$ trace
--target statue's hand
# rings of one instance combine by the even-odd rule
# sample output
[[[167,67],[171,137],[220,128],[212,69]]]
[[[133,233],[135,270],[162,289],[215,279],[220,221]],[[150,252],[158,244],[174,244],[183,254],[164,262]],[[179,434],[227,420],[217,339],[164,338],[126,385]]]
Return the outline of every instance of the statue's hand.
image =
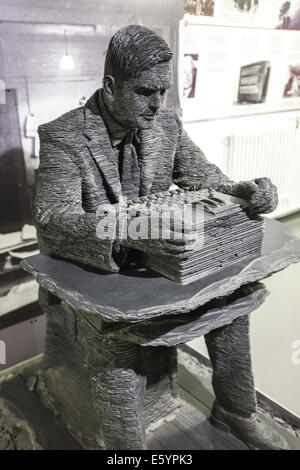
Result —
[[[239,183],[242,185],[242,192],[246,194],[244,198],[249,202],[249,209],[250,213],[255,214],[260,214],[269,213],[275,210],[277,206],[278,202],[278,195],[276,186],[272,183],[270,179],[266,177],[262,177],[251,181]]]
[[[276,209],[278,202],[278,195],[276,186],[272,183],[270,179],[266,177],[261,177],[253,180],[236,183],[220,189],[222,191],[232,195],[246,200],[249,204],[249,213],[253,215],[269,213]]]

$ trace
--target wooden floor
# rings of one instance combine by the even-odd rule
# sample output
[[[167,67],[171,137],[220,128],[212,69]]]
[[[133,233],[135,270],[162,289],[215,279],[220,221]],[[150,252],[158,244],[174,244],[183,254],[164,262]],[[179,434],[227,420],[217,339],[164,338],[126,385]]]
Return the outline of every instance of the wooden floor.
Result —
[[[176,415],[175,419],[169,422],[164,422],[159,428],[152,432],[148,432],[147,445],[150,450],[243,450],[248,450],[245,445],[230,434],[219,431],[210,424],[208,420],[208,414],[205,409],[205,414],[189,402],[182,400],[182,405],[180,410]]]
[[[209,423],[208,419],[212,402],[214,398],[210,383],[209,377],[197,377],[183,365],[179,363],[179,377],[181,402],[179,410],[151,430],[147,430],[147,444],[149,450],[247,450],[246,445],[230,434],[218,430]],[[35,431],[38,441],[42,443],[42,448],[49,450],[76,450],[82,447],[65,431],[56,424],[51,414],[41,403],[35,393],[30,391],[27,385],[28,373],[22,373],[22,368],[13,379],[1,383],[0,397],[5,399],[15,409],[19,410],[22,417],[30,422]],[[275,423],[272,419],[267,417],[271,425],[276,427],[288,440],[292,449],[300,449],[300,440],[288,429]],[[0,436],[0,448],[9,448],[9,444],[1,444],[1,434]],[[1,415],[0,417],[0,429],[1,427]]]

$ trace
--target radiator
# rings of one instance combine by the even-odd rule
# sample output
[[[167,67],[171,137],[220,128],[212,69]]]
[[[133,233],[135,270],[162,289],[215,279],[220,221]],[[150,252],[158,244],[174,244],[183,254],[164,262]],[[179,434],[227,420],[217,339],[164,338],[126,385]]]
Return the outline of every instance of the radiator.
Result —
[[[289,191],[290,169],[294,160],[296,134],[297,128],[295,120],[284,123],[251,131],[243,130],[231,135],[227,139],[228,147],[226,163],[227,175],[235,181],[247,180],[263,176],[269,177],[276,185],[278,189],[279,199],[279,204],[276,212],[281,211],[289,205]]]

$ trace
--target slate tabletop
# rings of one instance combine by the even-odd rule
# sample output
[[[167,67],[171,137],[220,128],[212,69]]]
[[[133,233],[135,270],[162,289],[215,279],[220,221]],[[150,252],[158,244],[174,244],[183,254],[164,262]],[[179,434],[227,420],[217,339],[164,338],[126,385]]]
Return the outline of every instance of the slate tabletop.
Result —
[[[193,311],[211,301],[231,294],[242,286],[261,280],[287,267],[291,264],[300,261],[300,239],[294,236],[284,224],[265,217],[265,230],[262,253],[258,258],[247,259],[209,275],[188,285],[180,285],[146,268],[135,266],[121,273],[95,272],[66,260],[58,259],[45,254],[40,254],[29,257],[22,261],[23,268],[34,276],[41,287],[46,289],[73,307],[89,314],[100,315],[103,320],[109,322],[138,322],[173,315],[179,315]]]

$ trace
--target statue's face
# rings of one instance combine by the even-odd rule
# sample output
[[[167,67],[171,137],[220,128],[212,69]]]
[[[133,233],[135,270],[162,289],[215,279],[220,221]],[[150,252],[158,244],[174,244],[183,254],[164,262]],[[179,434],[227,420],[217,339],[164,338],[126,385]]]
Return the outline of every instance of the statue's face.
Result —
[[[150,69],[142,72],[140,77],[127,80],[115,87],[113,93],[113,114],[116,120],[126,128],[135,129],[149,129],[153,124],[158,112],[164,101],[166,90],[173,84],[172,69],[172,63],[166,63],[158,64]]]

